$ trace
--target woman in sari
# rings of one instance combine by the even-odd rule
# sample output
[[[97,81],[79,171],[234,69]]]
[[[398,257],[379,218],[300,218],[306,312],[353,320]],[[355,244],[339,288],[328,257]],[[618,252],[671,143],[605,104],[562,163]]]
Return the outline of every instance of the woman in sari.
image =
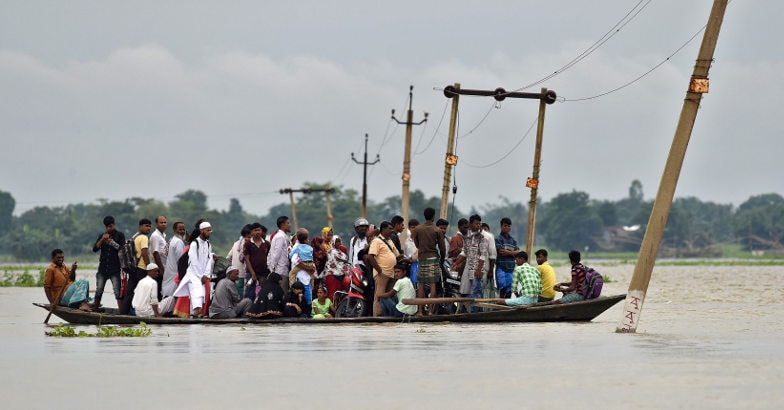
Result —
[[[336,291],[341,290],[345,290],[347,287],[344,280],[350,269],[350,264],[348,261],[347,251],[346,247],[342,245],[339,237],[335,237],[335,242],[327,254],[327,259],[325,267],[323,271],[323,281],[326,288],[328,298],[332,299]]]

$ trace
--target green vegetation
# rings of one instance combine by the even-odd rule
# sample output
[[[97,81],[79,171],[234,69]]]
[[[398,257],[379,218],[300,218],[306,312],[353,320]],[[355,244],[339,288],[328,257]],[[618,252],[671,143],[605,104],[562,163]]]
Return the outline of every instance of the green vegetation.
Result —
[[[74,328],[66,324],[59,324],[50,332],[45,332],[46,336],[59,337],[98,337],[102,338],[115,337],[145,337],[152,334],[152,330],[142,321],[139,328],[120,328],[116,326],[99,326],[96,333],[89,333],[83,330],[76,331]]]
[[[42,287],[44,284],[45,269],[37,268],[30,268],[16,269],[12,270],[8,267],[4,267],[2,277],[0,277],[0,287]],[[30,270],[37,271],[37,275],[31,274]],[[21,274],[17,273],[21,270]]]

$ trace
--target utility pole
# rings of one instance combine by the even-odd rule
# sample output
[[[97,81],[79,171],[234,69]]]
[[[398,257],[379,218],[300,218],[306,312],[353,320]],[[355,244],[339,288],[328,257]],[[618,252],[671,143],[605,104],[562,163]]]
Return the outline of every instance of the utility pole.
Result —
[[[621,318],[616,329],[619,333],[635,333],[640,319],[641,311],[670,210],[688,144],[700,104],[702,94],[708,92],[709,86],[708,74],[728,0],[714,0],[709,19],[683,104],[676,130],[661,179],[658,191],[641,245],[634,271],[627,294]]]
[[[359,162],[355,157],[353,151],[351,154],[351,158],[355,163],[363,165],[363,178],[362,199],[361,214],[363,218],[367,218],[366,206],[367,198],[367,165],[373,165],[379,162],[380,158],[378,153],[374,161],[369,163],[367,157],[367,153],[368,135],[366,132],[365,137],[365,145],[364,158],[363,162]]]
[[[332,216],[330,206],[329,198],[329,194],[334,192],[334,188],[301,188],[299,189],[286,188],[278,190],[280,194],[289,194],[292,217],[293,222],[295,231],[298,230],[298,222],[296,214],[295,204],[293,196],[293,193],[298,192],[308,194],[316,192],[325,192],[327,200],[327,217],[330,228],[332,227]]]
[[[447,86],[444,90],[445,97],[457,100],[457,95],[491,96],[498,101],[502,101],[506,98],[523,98],[540,100],[540,105],[537,132],[537,138],[534,164],[533,177],[527,179],[526,186],[532,189],[529,207],[529,218],[526,251],[530,256],[533,242],[535,219],[536,197],[538,190],[539,168],[543,133],[545,104],[553,104],[557,97],[555,91],[542,88],[540,93],[516,92],[506,92],[502,87],[494,90],[480,90],[460,89],[459,84],[454,86]],[[449,146],[446,161],[448,167],[450,162],[457,163],[457,157],[450,153],[453,148],[453,126],[456,114],[456,102],[453,100],[453,111],[450,129]],[[444,189],[442,193],[442,208],[445,201],[448,185],[447,173],[445,171]]]
[[[406,124],[405,144],[404,153],[403,172],[401,177],[402,181],[401,210],[402,216],[406,224],[409,220],[408,214],[409,208],[409,187],[410,181],[411,143],[412,125],[420,125],[427,121],[428,113],[424,112],[424,118],[421,122],[413,123],[413,116],[412,104],[413,96],[413,85],[411,85],[409,92],[409,107],[407,113],[407,120],[404,122],[398,120],[395,116],[395,111],[393,108],[391,118],[399,124]],[[404,229],[400,236],[401,243],[404,243],[407,238],[407,230]]]
[[[452,105],[450,122],[449,127],[448,143],[445,161],[444,177],[443,181],[440,214],[440,218],[447,219],[449,187],[451,176],[452,167],[456,166],[458,158],[454,153],[454,146],[459,98],[459,94],[451,94],[446,96],[452,99]],[[453,87],[454,90],[460,90],[460,83],[455,83]]]
[[[542,99],[539,106],[539,114],[537,130],[533,170],[532,177],[526,181],[526,186],[531,189],[529,205],[529,214],[526,247],[526,252],[529,256],[532,255],[532,250],[534,239],[536,209],[540,168],[543,133],[543,129],[545,113],[545,107],[546,101]],[[546,94],[547,88],[542,88],[540,93]]]

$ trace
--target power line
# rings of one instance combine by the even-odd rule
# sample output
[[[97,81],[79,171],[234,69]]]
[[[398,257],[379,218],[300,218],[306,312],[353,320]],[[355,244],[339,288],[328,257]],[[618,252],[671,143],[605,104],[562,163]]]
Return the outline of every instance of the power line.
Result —
[[[664,63],[668,61],[694,40],[699,34],[703,32],[707,25],[705,25],[683,44],[663,60],[647,71],[634,79],[620,86],[605,92],[593,96],[573,99],[563,99],[564,102],[572,102],[585,101],[601,97],[613,93],[629,86],[640,80],[663,65]]]
[[[441,117],[435,130],[434,131],[433,135],[427,145],[422,151],[418,151],[419,143],[415,150],[414,155],[422,154],[428,150],[437,135],[446,113],[449,105],[448,99],[445,103],[443,112]],[[424,134],[424,128],[423,131]],[[421,143],[421,138],[420,141]]]
[[[533,128],[537,123],[538,119],[534,119],[534,120],[518,142],[504,155],[498,159],[488,164],[484,165],[476,165],[472,164],[465,160],[462,160],[464,164],[472,168],[487,168],[497,164],[505,159],[514,152],[527,137],[530,133]]]
[[[513,91],[524,90],[543,83],[548,80],[562,73],[575,65],[587,57],[619,32],[624,27],[630,22],[644,9],[650,4],[652,0],[648,0],[641,8],[640,4],[647,0],[641,0],[606,33],[598,40],[570,61],[550,74],[539,80],[519,88]]]

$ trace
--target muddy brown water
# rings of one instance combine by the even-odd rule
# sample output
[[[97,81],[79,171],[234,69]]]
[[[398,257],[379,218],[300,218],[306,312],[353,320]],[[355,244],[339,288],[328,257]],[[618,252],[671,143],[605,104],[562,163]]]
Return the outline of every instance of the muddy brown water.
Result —
[[[202,325],[153,326],[153,335],[143,338],[54,338],[44,336],[46,312],[30,304],[44,299],[42,288],[0,288],[1,402],[4,409],[174,408],[205,409],[221,408],[472,409],[492,407],[539,408],[780,408],[784,403],[784,266],[664,266],[655,269],[636,334],[615,334],[622,307],[622,302],[589,323],[459,324],[389,324],[321,326],[281,325],[216,326]],[[625,293],[634,266],[596,266],[616,281],[605,285],[605,294]],[[560,280],[565,280],[568,272],[564,267],[556,268]],[[78,327],[94,333],[94,326]]]

